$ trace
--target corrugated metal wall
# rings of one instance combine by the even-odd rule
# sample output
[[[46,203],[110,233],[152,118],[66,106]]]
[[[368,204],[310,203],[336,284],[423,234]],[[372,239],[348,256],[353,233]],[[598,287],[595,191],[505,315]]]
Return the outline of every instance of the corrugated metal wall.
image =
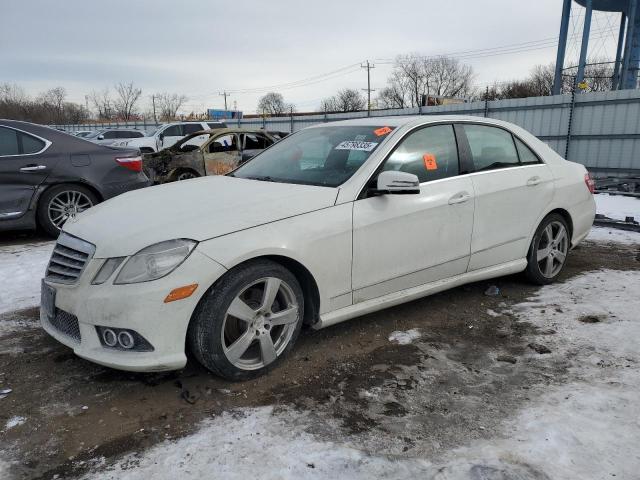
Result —
[[[371,116],[424,115],[437,115],[450,114],[486,116],[514,123],[529,131],[549,144],[556,151],[564,157],[566,152],[570,115],[571,119],[571,134],[568,155],[568,159],[583,164],[593,171],[605,172],[611,170],[640,173],[640,90],[623,90],[619,91],[588,93],[576,93],[572,116],[572,96],[568,95],[492,101],[433,107],[373,111]],[[246,119],[228,124],[255,128],[264,127],[271,130],[296,131],[311,125],[338,120],[366,117],[366,112],[350,113],[270,118]]]

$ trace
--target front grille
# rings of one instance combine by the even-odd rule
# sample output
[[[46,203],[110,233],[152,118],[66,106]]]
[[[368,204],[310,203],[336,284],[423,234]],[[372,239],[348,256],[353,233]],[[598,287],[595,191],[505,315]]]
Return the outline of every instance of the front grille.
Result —
[[[86,265],[95,252],[95,248],[92,244],[62,232],[59,237],[48,265],[45,278],[52,282],[58,283],[73,284],[77,282],[81,275]]]
[[[77,316],[56,308],[56,315],[52,318],[48,318],[49,323],[57,330],[61,333],[71,338],[75,341],[79,343],[81,342],[81,335]]]

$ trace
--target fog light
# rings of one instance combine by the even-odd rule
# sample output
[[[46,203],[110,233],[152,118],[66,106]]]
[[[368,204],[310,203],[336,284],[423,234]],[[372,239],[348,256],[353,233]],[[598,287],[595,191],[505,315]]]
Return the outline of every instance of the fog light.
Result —
[[[113,330],[109,329],[104,329],[102,333],[103,340],[106,346],[112,347],[116,346],[116,345],[118,341],[116,333]]]
[[[127,331],[122,330],[118,335],[117,338],[118,338],[118,342],[122,348],[127,349],[132,349],[134,346],[134,339],[132,335]]]

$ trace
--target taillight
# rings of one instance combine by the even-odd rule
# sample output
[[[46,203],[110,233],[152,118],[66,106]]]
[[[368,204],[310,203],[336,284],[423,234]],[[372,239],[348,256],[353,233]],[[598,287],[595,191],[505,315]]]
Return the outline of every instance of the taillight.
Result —
[[[595,181],[591,173],[585,173],[584,178],[585,183],[590,193],[593,194],[595,193]]]
[[[135,172],[142,172],[142,156],[137,156],[135,157],[116,158],[115,161],[120,165],[126,168]]]

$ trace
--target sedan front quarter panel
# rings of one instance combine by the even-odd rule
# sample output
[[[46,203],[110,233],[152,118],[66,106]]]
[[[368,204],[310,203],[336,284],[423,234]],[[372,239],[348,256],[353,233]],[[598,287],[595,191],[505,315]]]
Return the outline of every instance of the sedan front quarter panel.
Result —
[[[352,218],[352,204],[348,203],[281,220],[199,243],[198,250],[229,269],[256,258],[271,256],[285,257],[294,260],[303,266],[311,273],[318,287],[320,299],[320,314],[350,305],[351,301]]]

